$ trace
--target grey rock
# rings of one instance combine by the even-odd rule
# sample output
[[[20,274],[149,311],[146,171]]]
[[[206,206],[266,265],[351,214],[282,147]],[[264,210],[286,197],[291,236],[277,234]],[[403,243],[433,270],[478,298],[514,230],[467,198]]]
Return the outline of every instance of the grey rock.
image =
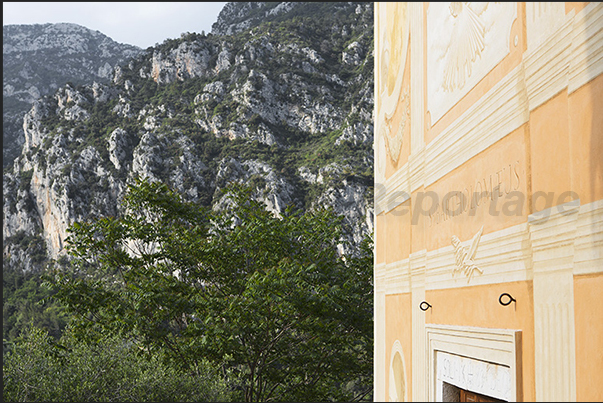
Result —
[[[218,210],[229,207],[225,191],[229,184],[238,183],[253,185],[253,198],[264,203],[267,209],[280,216],[288,205],[306,208],[330,206],[345,217],[351,241],[358,242],[373,229],[372,184],[366,180],[372,169],[373,72],[362,72],[372,55],[369,50],[372,32],[372,5],[351,3],[227,3],[216,24],[216,36],[187,35],[139,53],[134,59],[115,64],[108,60],[85,64],[93,78],[69,84],[56,80],[39,86],[31,81],[37,72],[35,63],[25,63],[16,78],[4,81],[3,96],[26,100],[39,96],[17,120],[22,139],[18,154],[4,174],[3,233],[7,241],[4,250],[10,264],[30,271],[41,265],[31,258],[32,249],[24,249],[15,241],[22,233],[39,240],[39,245],[51,259],[65,254],[64,243],[70,224],[93,216],[118,215],[127,186],[136,176],[166,183],[188,199]],[[268,21],[278,28],[278,22],[305,10],[298,7],[316,7],[345,11],[346,23],[335,22],[324,29],[326,39],[314,44],[310,41],[283,41],[274,30],[260,30],[258,24]],[[65,40],[65,47],[94,53],[92,45]],[[39,47],[50,46],[50,37],[31,44]],[[6,50],[16,58],[21,54],[12,43]],[[70,31],[66,25],[52,31],[59,36]],[[30,77],[28,86],[17,85],[25,77]]]

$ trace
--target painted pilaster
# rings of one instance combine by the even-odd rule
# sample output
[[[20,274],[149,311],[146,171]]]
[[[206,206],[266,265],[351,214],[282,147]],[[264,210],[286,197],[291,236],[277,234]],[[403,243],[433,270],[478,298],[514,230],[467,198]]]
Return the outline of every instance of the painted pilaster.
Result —
[[[427,401],[428,396],[427,381],[427,354],[425,324],[425,312],[419,308],[421,302],[425,300],[425,281],[426,251],[424,250],[411,254],[410,261],[412,303],[412,401]]]
[[[422,2],[415,3],[411,2],[409,5],[410,29],[410,78],[410,100],[411,106],[410,110],[411,122],[411,139],[410,143],[411,149],[411,154],[415,154],[424,147],[424,75],[423,54],[424,56],[423,19],[423,8],[424,6]]]
[[[579,212],[579,199],[530,215],[529,220],[533,254],[534,320],[535,350],[535,381],[537,401],[576,401],[575,335],[574,322],[574,294],[573,287],[574,243]]]
[[[425,162],[424,123],[425,106],[424,101],[424,49],[425,45],[424,30],[424,3],[409,3],[410,31],[410,55],[411,129],[411,156],[408,163],[418,175],[409,175],[409,191],[413,191],[424,183],[424,172],[423,167]],[[411,254],[409,258],[412,311],[412,365],[411,372],[412,380],[411,391],[412,401],[427,401],[427,351],[425,341],[425,313],[418,307],[425,298],[425,279],[426,251],[422,250]]]

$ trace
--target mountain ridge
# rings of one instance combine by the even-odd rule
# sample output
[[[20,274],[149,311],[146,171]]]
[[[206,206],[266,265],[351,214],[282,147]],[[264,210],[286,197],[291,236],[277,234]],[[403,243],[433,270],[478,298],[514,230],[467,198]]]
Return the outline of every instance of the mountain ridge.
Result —
[[[132,45],[120,44],[100,32],[72,23],[46,24],[16,24],[3,26],[3,167],[9,165],[19,153],[24,141],[24,135],[22,127],[22,119],[35,100],[52,93],[68,82],[79,84],[95,80],[106,84],[112,77],[114,66],[139,54],[142,50]]]
[[[216,208],[224,208],[224,189],[230,182],[244,182],[256,186],[254,196],[278,215],[290,204],[304,209],[329,205],[345,217],[350,237],[357,242],[373,231],[372,119],[373,108],[372,3],[328,3],[318,8],[310,3],[227,3],[212,34],[184,33],[180,37],[138,52],[134,57],[114,66],[108,81],[97,80],[66,84],[37,100],[23,118],[23,149],[12,165],[4,168],[4,266],[36,271],[63,255],[68,225],[95,215],[119,215],[119,203],[128,183],[136,176],[165,182],[193,201]],[[253,18],[267,14],[274,17],[268,21]]]

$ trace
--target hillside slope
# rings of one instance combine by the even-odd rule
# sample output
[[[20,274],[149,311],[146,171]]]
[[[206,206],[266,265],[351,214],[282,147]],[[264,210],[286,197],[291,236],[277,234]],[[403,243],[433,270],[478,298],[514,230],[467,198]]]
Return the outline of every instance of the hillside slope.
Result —
[[[31,107],[34,101],[42,96],[54,93],[58,88],[70,82],[76,85],[95,81],[106,83],[110,82],[114,66],[139,54],[142,50],[134,46],[117,43],[102,33],[75,24],[65,23],[55,24],[11,25],[3,25],[3,167],[9,166],[20,152],[24,141],[22,125],[24,115]]]
[[[35,271],[64,254],[66,230],[74,222],[95,215],[119,215],[119,203],[128,182],[137,176],[163,181],[186,195],[189,199],[216,208],[224,208],[223,188],[232,181],[250,183],[256,187],[255,197],[277,214],[291,204],[301,208],[328,205],[345,216],[350,238],[358,242],[373,229],[373,53],[373,3],[298,3],[227,3],[209,35],[185,33],[180,37],[140,52],[126,63],[112,69],[109,83],[92,80],[64,85],[35,102],[23,118],[24,140],[22,152],[4,171],[3,204],[4,267]]]

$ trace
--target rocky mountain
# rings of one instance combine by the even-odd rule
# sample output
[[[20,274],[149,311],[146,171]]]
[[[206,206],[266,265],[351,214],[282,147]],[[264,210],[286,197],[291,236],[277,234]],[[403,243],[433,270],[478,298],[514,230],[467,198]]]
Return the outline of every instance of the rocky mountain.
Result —
[[[4,266],[36,271],[50,259],[59,259],[64,253],[66,230],[74,222],[96,215],[119,215],[119,203],[129,181],[138,176],[166,182],[192,200],[217,209],[224,208],[224,189],[230,182],[243,182],[255,186],[255,197],[279,215],[289,204],[302,208],[329,205],[345,217],[350,237],[358,242],[373,229],[373,4],[366,2],[326,3],[227,3],[209,34],[187,33],[139,53],[125,63],[112,68],[108,84],[96,79],[59,86],[54,92],[35,101],[23,119],[24,141],[21,154],[3,172],[3,203]]]
[[[120,44],[99,32],[75,24],[61,23],[57,24],[13,25],[3,25],[3,167],[9,166],[20,152],[24,142],[24,135],[22,127],[24,114],[31,108],[34,101],[45,95],[51,94],[69,81],[75,85],[97,81],[101,83],[108,83],[112,77],[114,66],[141,53],[142,49],[129,45]]]

